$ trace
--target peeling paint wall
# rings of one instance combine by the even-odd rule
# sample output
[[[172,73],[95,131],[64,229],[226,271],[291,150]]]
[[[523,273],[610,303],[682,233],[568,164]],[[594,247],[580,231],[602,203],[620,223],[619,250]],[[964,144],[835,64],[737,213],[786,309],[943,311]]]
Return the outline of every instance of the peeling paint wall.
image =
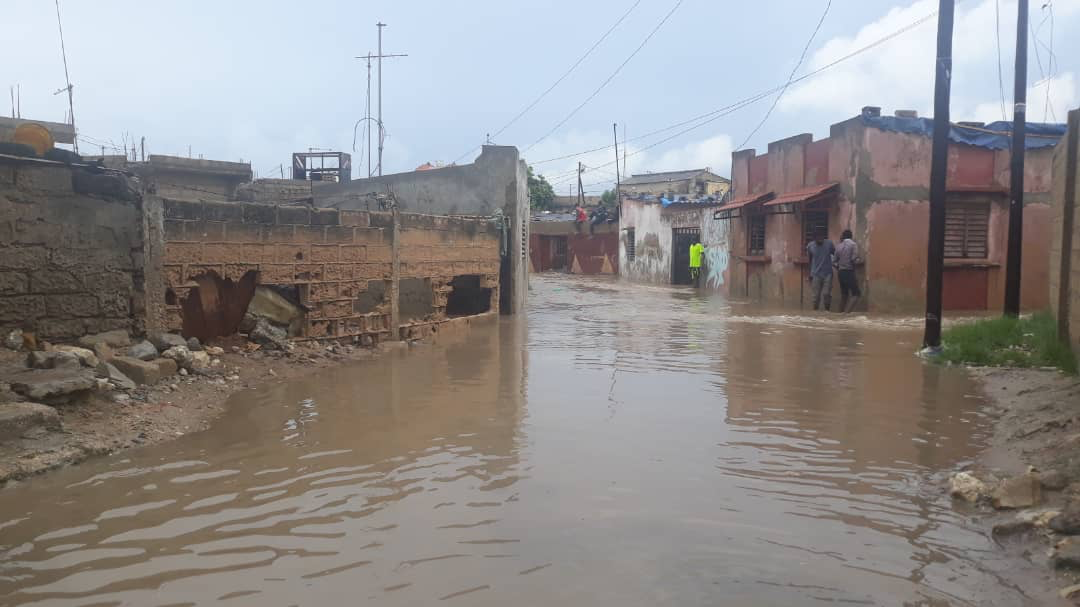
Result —
[[[671,284],[671,246],[672,240],[671,225],[662,221],[660,204],[634,200],[623,199],[620,214],[619,259],[618,264],[620,275],[632,281],[657,284]],[[627,258],[626,248],[629,229],[633,229],[635,257],[632,261]]]

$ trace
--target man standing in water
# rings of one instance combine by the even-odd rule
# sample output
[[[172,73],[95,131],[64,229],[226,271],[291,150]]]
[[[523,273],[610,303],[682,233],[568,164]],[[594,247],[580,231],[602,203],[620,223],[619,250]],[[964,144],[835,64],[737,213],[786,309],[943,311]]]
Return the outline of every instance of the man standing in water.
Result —
[[[825,238],[820,232],[815,235],[815,239],[807,244],[806,249],[809,261],[811,289],[812,302],[813,310],[818,310],[821,306],[826,311],[830,310],[831,300],[833,257],[837,251],[831,240]]]
[[[835,255],[838,278],[841,293],[840,312],[849,312],[853,310],[861,296],[861,292],[858,283],[855,271],[855,265],[858,260],[858,249],[857,244],[853,239],[853,233],[849,229],[842,232],[841,241],[837,247]]]
[[[690,275],[692,283],[696,288],[700,287],[700,278],[701,264],[704,252],[704,246],[699,240],[692,243],[689,249],[690,267]]]

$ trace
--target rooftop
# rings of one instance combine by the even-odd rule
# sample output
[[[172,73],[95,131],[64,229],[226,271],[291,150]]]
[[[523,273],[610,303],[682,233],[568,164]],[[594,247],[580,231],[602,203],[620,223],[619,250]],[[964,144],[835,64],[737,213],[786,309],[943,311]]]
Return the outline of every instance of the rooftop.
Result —
[[[714,174],[707,168],[698,169],[637,174],[635,174],[622,182],[622,185],[635,185],[657,183],[663,183],[691,179],[703,174],[707,175],[711,180],[715,181],[728,182],[729,180],[723,177]]]

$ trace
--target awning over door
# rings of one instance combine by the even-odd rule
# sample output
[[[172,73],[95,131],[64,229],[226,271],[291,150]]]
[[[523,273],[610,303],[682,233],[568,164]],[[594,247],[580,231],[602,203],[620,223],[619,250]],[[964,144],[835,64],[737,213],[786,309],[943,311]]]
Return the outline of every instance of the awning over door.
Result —
[[[839,191],[839,184],[834,182],[803,188],[782,194],[763,204],[768,213],[779,214],[794,213],[797,206],[805,206],[827,200],[835,196]]]
[[[750,195],[738,198],[716,209],[713,214],[714,219],[727,219],[741,216],[743,210],[766,202],[773,199],[775,195],[772,191],[767,193]]]

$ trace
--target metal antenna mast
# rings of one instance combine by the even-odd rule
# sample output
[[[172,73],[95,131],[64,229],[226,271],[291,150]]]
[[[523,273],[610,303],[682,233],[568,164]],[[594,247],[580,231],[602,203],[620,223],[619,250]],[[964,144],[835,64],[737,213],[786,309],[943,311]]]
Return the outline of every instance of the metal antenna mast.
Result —
[[[378,173],[381,177],[383,168],[382,160],[384,143],[385,132],[382,116],[382,59],[385,57],[404,57],[408,54],[394,54],[384,55],[382,51],[382,30],[387,24],[381,22],[377,22],[378,36],[378,53],[376,57],[378,60],[378,117],[377,119],[379,132],[378,137]]]
[[[65,74],[66,87],[55,92],[54,95],[62,92],[66,90],[69,101],[69,110],[70,122],[73,129],[73,148],[76,154],[78,153],[77,131],[75,129],[75,122],[73,108],[73,87],[70,81],[64,41],[62,27],[60,12],[59,0],[55,0],[57,14],[58,26],[60,36],[62,55]]]

